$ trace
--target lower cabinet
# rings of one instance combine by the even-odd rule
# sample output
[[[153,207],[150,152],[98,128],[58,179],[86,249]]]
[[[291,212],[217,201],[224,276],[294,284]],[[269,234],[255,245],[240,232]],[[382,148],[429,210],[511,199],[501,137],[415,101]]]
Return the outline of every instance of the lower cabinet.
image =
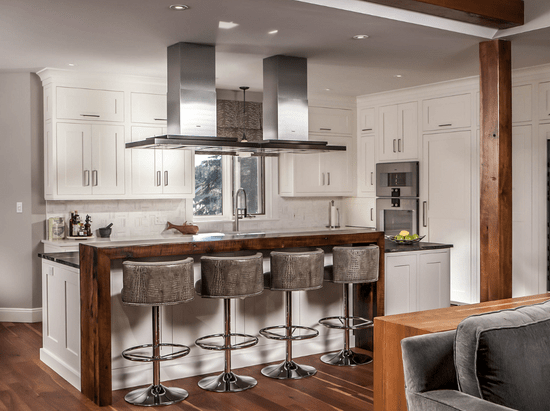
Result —
[[[43,347],[40,351],[41,360],[77,388],[80,389],[80,297],[79,270],[65,265],[44,260],[42,264],[42,295],[43,307],[42,311],[43,321]]]
[[[446,307],[450,307],[450,249],[431,250],[391,253],[385,253],[385,315],[391,315]]]

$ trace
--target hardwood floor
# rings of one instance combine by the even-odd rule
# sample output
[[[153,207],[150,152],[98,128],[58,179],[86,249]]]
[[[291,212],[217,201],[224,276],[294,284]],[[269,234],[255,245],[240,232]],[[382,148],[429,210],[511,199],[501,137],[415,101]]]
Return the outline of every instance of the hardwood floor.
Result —
[[[284,409],[321,411],[328,410],[356,410],[373,411],[373,363],[359,367],[338,367],[326,365],[319,360],[319,354],[306,357],[301,357],[298,362],[316,367],[318,371],[315,376],[301,380],[275,380],[266,378],[259,373],[263,365],[243,368],[235,371],[239,374],[252,376],[258,380],[258,385],[253,389],[239,393],[227,394],[212,393],[200,389],[196,383],[203,377],[194,377],[166,382],[166,386],[176,386],[186,389],[190,396],[183,402],[167,407],[149,407],[145,409],[156,410],[270,410]],[[82,394],[40,361],[39,350],[42,345],[42,324],[0,323],[0,411],[107,410],[134,410],[143,408],[129,405],[124,400],[124,395],[131,389],[115,391],[113,395],[113,405],[108,407],[98,407],[86,398]]]

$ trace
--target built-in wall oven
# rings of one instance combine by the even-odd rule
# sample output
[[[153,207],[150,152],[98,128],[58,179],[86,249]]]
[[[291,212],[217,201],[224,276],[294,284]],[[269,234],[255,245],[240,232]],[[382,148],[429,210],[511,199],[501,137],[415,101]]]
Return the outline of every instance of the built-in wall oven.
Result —
[[[377,230],[384,231],[386,235],[396,235],[403,230],[418,234],[419,208],[419,162],[396,162],[394,163],[380,163],[376,164],[376,196],[377,194],[376,205],[377,215],[376,222]]]

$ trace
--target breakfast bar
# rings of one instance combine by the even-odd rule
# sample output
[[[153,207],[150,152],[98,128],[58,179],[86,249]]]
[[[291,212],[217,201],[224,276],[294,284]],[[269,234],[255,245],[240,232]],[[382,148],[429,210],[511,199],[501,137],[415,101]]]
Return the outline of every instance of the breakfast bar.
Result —
[[[369,318],[384,315],[384,233],[369,229],[345,228],[340,230],[291,231],[271,233],[233,233],[229,234],[217,233],[182,236],[166,239],[81,243],[79,250],[81,318],[81,392],[97,404],[103,406],[112,404],[112,292],[111,275],[112,267],[123,260],[134,259],[176,259],[186,256],[194,256],[222,252],[235,252],[245,250],[272,251],[270,250],[300,247],[318,247],[330,250],[332,246],[348,244],[358,245],[367,244],[377,244],[380,249],[380,271],[378,283],[360,285],[356,287],[353,300],[355,314]],[[356,333],[356,346],[372,350],[372,328]]]

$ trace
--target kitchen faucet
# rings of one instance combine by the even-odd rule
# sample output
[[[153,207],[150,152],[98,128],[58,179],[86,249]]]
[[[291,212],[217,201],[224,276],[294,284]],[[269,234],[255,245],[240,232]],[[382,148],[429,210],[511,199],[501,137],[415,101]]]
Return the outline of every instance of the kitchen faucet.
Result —
[[[247,199],[245,190],[243,188],[239,188],[235,194],[234,209],[235,220],[234,221],[234,231],[239,231],[239,219],[254,217],[248,215],[247,210]],[[241,198],[242,197],[245,199],[241,200]]]

